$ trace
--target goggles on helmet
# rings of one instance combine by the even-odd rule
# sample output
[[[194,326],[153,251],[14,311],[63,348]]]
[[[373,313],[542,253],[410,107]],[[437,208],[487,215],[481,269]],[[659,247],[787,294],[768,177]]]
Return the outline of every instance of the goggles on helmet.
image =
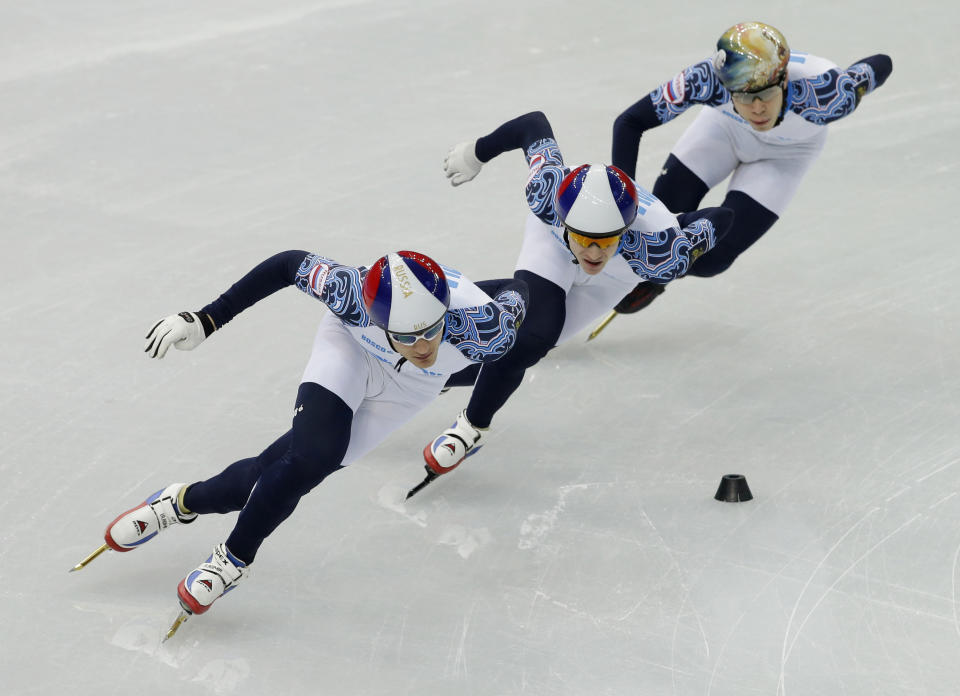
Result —
[[[396,343],[407,346],[413,345],[421,338],[428,341],[432,340],[440,334],[444,328],[446,320],[442,317],[438,322],[424,330],[412,333],[400,333],[388,332],[391,339]]]
[[[741,91],[731,93],[732,100],[738,104],[743,105],[750,105],[757,99],[766,102],[773,99],[783,91],[781,85],[777,84],[760,90],[745,92]]]
[[[585,248],[595,244],[605,250],[611,246],[619,244],[623,231],[608,236],[596,237],[588,236],[575,231],[569,227],[565,227],[570,240]]]

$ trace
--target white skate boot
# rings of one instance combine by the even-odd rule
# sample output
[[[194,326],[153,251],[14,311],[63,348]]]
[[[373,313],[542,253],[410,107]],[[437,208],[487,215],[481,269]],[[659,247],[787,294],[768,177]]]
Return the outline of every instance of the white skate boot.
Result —
[[[143,503],[119,516],[107,526],[104,538],[107,546],[116,551],[123,552],[132,550],[143,544],[171,525],[192,522],[197,518],[197,513],[182,513],[183,507],[181,496],[186,487],[185,483],[175,483],[149,496]]]
[[[190,614],[201,614],[207,611],[216,599],[233,589],[249,572],[246,564],[238,559],[226,548],[225,544],[218,544],[209,558],[178,584],[178,595],[182,609]]]
[[[482,447],[481,440],[490,428],[478,428],[472,425],[468,419],[464,409],[458,416],[454,424],[442,433],[424,448],[423,454],[427,469],[437,475],[445,474],[457,467],[465,458],[474,454]]]

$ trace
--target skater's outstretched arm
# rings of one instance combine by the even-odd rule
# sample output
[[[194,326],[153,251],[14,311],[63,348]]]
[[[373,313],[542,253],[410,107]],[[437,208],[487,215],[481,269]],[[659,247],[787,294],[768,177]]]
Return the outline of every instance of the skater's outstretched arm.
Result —
[[[622,248],[630,266],[641,279],[664,283],[686,274],[695,260],[714,247],[717,241],[725,235],[733,221],[733,212],[726,208],[718,207],[704,209],[683,216],[679,226],[651,233],[628,230],[624,235]]]
[[[491,301],[480,305],[450,309],[447,314],[447,328],[446,339],[473,363],[486,363],[499,360],[515,345],[519,328],[525,317],[529,294],[527,284],[522,280],[514,278],[479,282],[477,286],[490,294]]]
[[[458,186],[476,177],[483,165],[499,155],[511,150],[518,149],[526,150],[537,141],[554,138],[551,125],[542,111],[533,111],[506,122],[489,134],[472,141],[462,142],[451,148],[444,161],[443,167],[445,174],[453,186]]]
[[[352,325],[365,326],[369,324],[369,318],[362,301],[362,269],[343,265],[329,259],[301,250],[289,250],[277,254],[261,262],[216,299],[195,313],[187,311],[166,317],[155,324],[148,333],[145,350],[151,358],[162,358],[172,345],[180,350],[191,350],[247,308],[279,290],[292,285],[322,301],[344,322]]]
[[[623,111],[614,121],[612,145],[612,163],[635,180],[639,143],[644,132],[668,122],[697,104],[716,106],[729,100],[729,94],[718,79],[710,61],[704,60],[686,68],[669,81],[663,83]]]
[[[830,70],[817,76],[789,82],[788,108],[806,120],[819,125],[831,123],[852,113],[859,105],[863,97],[881,86],[892,72],[892,60],[886,54],[878,54],[861,59],[845,70]]]

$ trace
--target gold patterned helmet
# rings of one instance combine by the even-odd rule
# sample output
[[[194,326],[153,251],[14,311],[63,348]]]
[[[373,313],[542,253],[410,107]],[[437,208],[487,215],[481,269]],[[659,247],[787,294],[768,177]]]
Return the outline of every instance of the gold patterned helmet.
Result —
[[[780,31],[769,25],[758,22],[738,23],[724,32],[717,43],[717,52],[714,59],[714,67],[724,87],[731,92],[751,92],[758,91],[779,83],[785,78],[790,55],[789,46]]]

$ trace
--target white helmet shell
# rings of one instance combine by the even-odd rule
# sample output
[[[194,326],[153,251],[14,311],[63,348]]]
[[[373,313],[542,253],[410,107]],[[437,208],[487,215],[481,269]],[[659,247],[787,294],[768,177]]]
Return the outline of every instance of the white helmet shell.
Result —
[[[556,195],[558,212],[564,225],[584,235],[597,237],[615,235],[631,224],[636,217],[638,205],[636,188],[629,176],[616,167],[599,164],[579,166],[567,174],[561,182]]]

